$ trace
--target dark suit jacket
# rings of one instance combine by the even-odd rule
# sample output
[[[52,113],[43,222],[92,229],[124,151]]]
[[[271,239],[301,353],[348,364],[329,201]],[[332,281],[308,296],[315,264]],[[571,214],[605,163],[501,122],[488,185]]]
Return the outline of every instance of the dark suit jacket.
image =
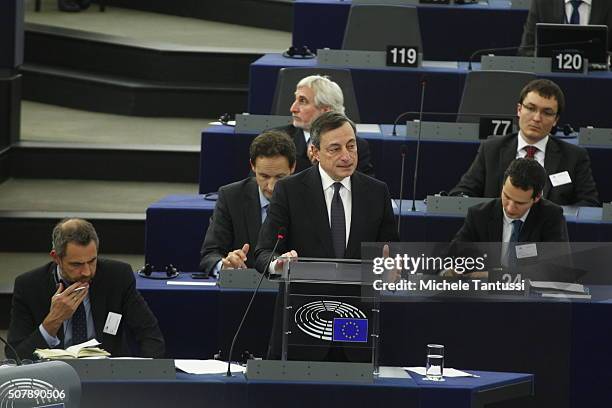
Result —
[[[566,22],[565,3],[563,0],[531,0],[531,6],[524,28],[519,54],[529,56],[534,55],[535,31],[537,23],[556,23],[560,24]],[[607,25],[609,28],[609,35],[608,46],[612,48],[612,2],[609,0],[592,0],[591,12],[589,20],[589,25]]]
[[[274,130],[279,130],[288,134],[293,140],[296,146],[296,173],[308,168],[313,167],[307,155],[307,146],[304,135],[303,129],[294,127],[293,125],[283,126]],[[357,170],[372,177],[375,177],[374,171],[374,167],[371,162],[371,156],[368,142],[360,137],[356,137],[358,153],[358,161]]]
[[[561,207],[545,199],[541,200],[533,205],[520,231],[519,242],[564,242],[568,241],[567,225]],[[462,228],[458,231],[453,240],[459,242],[502,242],[503,226],[503,212],[501,198],[489,202],[474,206],[469,209]]]
[[[286,237],[278,246],[277,255],[293,249],[297,251],[299,256],[308,257],[335,258],[327,209],[318,166],[311,166],[308,170],[280,180],[276,185],[268,216],[261,229],[256,254],[256,268],[262,273],[276,241],[277,232],[281,226],[287,228]],[[356,171],[351,177],[352,210],[350,234],[344,258],[361,259],[361,242],[385,242],[398,240],[397,231],[388,189],[384,183]]]
[[[95,338],[102,343],[101,347],[115,356],[128,356],[133,355],[128,347],[127,334],[136,341],[140,349],[138,356],[160,358],[164,356],[165,343],[156,319],[135,286],[135,280],[132,269],[128,264],[114,260],[98,259],[96,274],[89,289],[89,296],[96,334]],[[49,312],[51,299],[57,288],[54,276],[56,267],[56,263],[49,263],[43,266],[18,276],[15,281],[12,303],[11,316],[7,340],[14,346],[21,358],[32,358],[35,348],[49,348],[38,327]],[[115,336],[102,332],[109,312],[113,312],[123,315],[118,330]],[[63,348],[63,328],[60,328],[57,335],[61,342],[58,348]],[[13,355],[7,350],[8,355]]]
[[[211,272],[218,261],[227,255],[230,251],[241,248],[245,243],[250,243],[250,249],[247,255],[246,265],[250,268],[254,267],[254,253],[261,224],[261,208],[257,183],[254,178],[250,177],[243,180],[224,186],[219,189],[218,199],[205,236],[201,252],[200,269],[205,272]]]
[[[572,181],[568,184],[553,187],[549,179],[544,188],[543,197],[559,205],[600,206],[597,189],[592,176],[589,156],[585,149],[554,138],[550,137],[546,147],[544,168],[549,176],[567,170]],[[503,174],[516,155],[517,143],[517,133],[505,136],[492,138],[482,143],[475,159],[468,170],[462,177],[458,184],[450,191],[451,196],[462,193],[475,197],[489,197],[496,198],[500,197],[503,181]]]
[[[571,268],[572,263],[568,241],[567,227],[562,208],[546,199],[543,199],[533,205],[520,232],[518,241],[531,243],[556,242],[561,244],[543,245],[538,245],[538,255],[534,258],[519,259],[518,266],[522,275],[538,280],[566,281],[570,282],[575,281],[576,275]],[[450,245],[451,251],[455,256],[481,256],[486,252],[488,268],[501,266],[501,246],[503,231],[503,212],[500,198],[469,208],[467,216],[461,229],[457,233]],[[483,243],[474,246],[469,243]]]

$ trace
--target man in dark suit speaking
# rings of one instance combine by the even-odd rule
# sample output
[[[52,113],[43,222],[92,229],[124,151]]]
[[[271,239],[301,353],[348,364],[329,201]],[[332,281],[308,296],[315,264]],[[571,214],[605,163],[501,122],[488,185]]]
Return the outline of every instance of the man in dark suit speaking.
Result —
[[[293,140],[296,146],[297,156],[297,162],[296,173],[311,167],[314,160],[310,132],[311,125],[315,119],[325,112],[333,111],[344,114],[345,110],[343,93],[338,84],[332,81],[327,76],[313,75],[304,78],[296,85],[295,100],[290,109],[294,124],[278,128],[288,134]],[[362,138],[356,137],[358,156],[357,170],[374,178],[374,168],[370,161],[370,152],[368,142]]]
[[[294,144],[285,133],[278,131],[266,131],[254,139],[250,146],[250,163],[254,176],[219,188],[218,199],[205,236],[201,253],[200,269],[214,276],[218,275],[220,269],[230,268],[234,269],[241,268],[254,267],[254,259],[253,255],[262,223],[266,218],[271,198],[277,181],[293,173],[295,169],[296,153]]]
[[[535,32],[537,23],[575,24],[586,25],[607,25],[609,30],[608,33],[608,46],[612,48],[612,1],[608,0],[585,0],[581,1],[569,0],[531,0],[531,4],[527,19],[524,28],[519,54],[530,56],[534,55]]]
[[[474,197],[500,197],[504,171],[514,158],[525,157],[533,159],[543,166],[548,176],[542,196],[559,205],[594,206],[600,205],[596,186],[592,176],[589,156],[584,148],[556,139],[550,135],[551,128],[556,125],[565,107],[564,94],[556,84],[547,79],[537,79],[526,85],[521,92],[517,109],[519,121],[519,133],[492,138],[482,143],[476,157],[468,170],[449,194],[454,195],[463,194]]]
[[[160,358],[164,355],[164,340],[156,319],[136,289],[134,274],[130,266],[122,262],[98,258],[98,236],[93,226],[83,219],[66,219],[57,224],[52,233],[53,248],[51,252],[52,262],[17,277],[15,281],[8,337],[8,342],[14,347],[21,358],[32,358],[35,348],[65,348],[94,338],[102,343],[101,347],[114,356],[138,356]],[[132,352],[128,346],[127,332],[132,336],[140,350]],[[7,356],[13,355],[7,348]]]
[[[279,228],[286,227],[286,238],[279,243],[277,253],[296,256],[327,258],[361,258],[361,243],[394,241],[398,239],[390,197],[386,184],[356,171],[357,161],[357,144],[355,136],[355,125],[345,115],[335,112],[327,112],[318,117],[313,123],[311,129],[313,153],[318,165],[279,181],[275,188],[268,216],[262,227],[256,252],[256,268],[262,273],[273,248]]]

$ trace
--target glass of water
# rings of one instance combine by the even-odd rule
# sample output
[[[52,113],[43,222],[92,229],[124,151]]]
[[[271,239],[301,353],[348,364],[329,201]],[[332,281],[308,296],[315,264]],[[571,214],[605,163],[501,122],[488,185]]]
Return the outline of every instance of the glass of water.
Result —
[[[427,347],[426,375],[426,380],[437,381],[444,381],[443,375],[444,361],[444,346],[439,344],[428,344]]]

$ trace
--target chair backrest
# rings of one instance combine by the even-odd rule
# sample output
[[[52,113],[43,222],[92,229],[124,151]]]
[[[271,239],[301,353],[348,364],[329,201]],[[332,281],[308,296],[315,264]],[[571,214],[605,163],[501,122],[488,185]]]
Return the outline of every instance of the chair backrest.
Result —
[[[407,46],[417,46],[422,53],[422,41],[417,8],[408,6],[364,5],[352,5],[350,10],[343,41],[342,49],[351,50],[386,51],[386,47],[390,45]]]
[[[311,75],[320,75],[327,76],[339,85],[343,92],[345,111],[346,116],[356,123],[360,123],[360,116],[355,94],[351,73],[349,69],[317,68],[306,68],[292,67],[290,68],[283,68],[279,70],[273,101],[271,114],[276,115],[290,115],[289,111],[292,103],[293,103],[296,86],[301,79]]]
[[[480,118],[478,115],[465,115],[468,114],[491,114],[503,116],[515,116],[520,92],[525,85],[536,78],[535,74],[529,72],[507,71],[471,71],[467,75],[460,104],[457,120],[457,122],[474,123],[479,122]]]

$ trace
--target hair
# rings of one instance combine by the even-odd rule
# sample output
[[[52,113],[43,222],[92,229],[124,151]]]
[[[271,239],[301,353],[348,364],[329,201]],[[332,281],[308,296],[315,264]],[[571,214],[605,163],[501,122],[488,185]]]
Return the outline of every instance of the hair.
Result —
[[[535,92],[542,97],[549,99],[552,98],[556,99],[558,105],[557,116],[560,116],[563,112],[565,108],[565,99],[564,94],[560,87],[555,83],[547,79],[537,79],[530,82],[521,90],[519,102],[522,104],[528,93]]]
[[[320,149],[321,139],[322,134],[329,131],[337,129],[346,123],[349,123],[356,136],[356,125],[347,117],[341,113],[330,111],[331,112],[326,112],[321,115],[312,123],[310,131],[310,142],[318,149]]]
[[[98,249],[99,247],[99,239],[95,229],[91,223],[83,219],[77,218],[66,218],[57,223],[54,228],[52,234],[52,248],[60,258],[65,255],[67,246],[69,243],[73,243],[83,246],[89,245],[93,241]]]
[[[545,169],[534,159],[519,158],[512,161],[504,173],[504,184],[509,176],[512,185],[526,191],[533,188],[532,198],[535,198],[542,193],[547,177]]]
[[[249,149],[250,160],[252,164],[255,164],[257,157],[267,157],[284,156],[288,161],[289,167],[293,167],[296,161],[296,148],[292,139],[285,133],[281,131],[269,130],[271,131],[266,131],[256,137],[252,142]]]
[[[344,114],[345,112],[343,92],[338,84],[330,79],[328,76],[315,75],[311,75],[300,80],[295,88],[307,87],[313,90],[314,94],[314,104],[319,108],[328,108],[332,111],[338,112]]]

